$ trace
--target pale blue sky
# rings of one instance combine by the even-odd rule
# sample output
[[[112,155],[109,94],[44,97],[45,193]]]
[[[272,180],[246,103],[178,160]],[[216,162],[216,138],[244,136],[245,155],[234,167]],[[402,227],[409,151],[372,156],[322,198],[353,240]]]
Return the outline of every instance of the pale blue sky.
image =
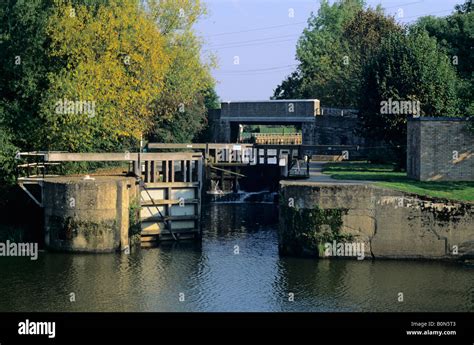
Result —
[[[311,12],[318,11],[320,0],[205,0],[209,14],[196,27],[198,32],[205,40],[204,50],[213,52],[217,56],[219,67],[212,73],[218,83],[216,88],[221,100],[262,100],[269,99],[275,87],[289,74],[294,70],[296,64],[295,55],[296,42],[306,24]],[[423,15],[446,16],[452,12],[455,5],[464,2],[463,0],[366,0],[367,5],[374,7],[379,3],[386,9],[386,13],[397,16],[398,20],[403,23],[412,22]],[[239,64],[234,64],[234,59],[238,55]]]

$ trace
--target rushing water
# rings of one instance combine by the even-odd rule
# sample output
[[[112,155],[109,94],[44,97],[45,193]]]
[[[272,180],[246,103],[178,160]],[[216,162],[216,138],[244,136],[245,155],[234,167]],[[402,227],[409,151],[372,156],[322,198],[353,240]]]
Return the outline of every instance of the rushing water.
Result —
[[[0,311],[474,311],[474,267],[464,264],[419,261],[323,260],[287,258],[279,257],[277,245],[277,214],[275,205],[246,203],[218,203],[205,206],[205,224],[202,245],[186,244],[163,245],[158,248],[137,250],[131,254],[105,254],[97,255],[41,253],[36,262],[25,258],[0,258]],[[399,292],[403,292],[404,302],[398,302]],[[70,301],[71,293],[75,293],[75,302]],[[289,293],[294,294],[294,301],[289,301]]]

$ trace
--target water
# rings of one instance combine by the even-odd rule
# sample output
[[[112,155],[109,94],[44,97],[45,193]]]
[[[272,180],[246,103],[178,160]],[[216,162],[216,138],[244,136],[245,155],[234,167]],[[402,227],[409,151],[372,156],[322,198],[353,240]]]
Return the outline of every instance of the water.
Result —
[[[0,258],[0,311],[474,311],[474,267],[464,264],[413,261],[327,260],[280,258],[277,249],[277,216],[275,204],[223,203],[204,207],[206,221],[202,246],[194,244],[176,244],[138,251],[129,255],[113,254],[96,255],[41,253],[37,262],[25,258]],[[398,302],[398,292],[404,293],[404,302]],[[294,302],[289,301],[289,293],[294,293]],[[75,302],[70,301],[71,293],[75,294]]]
[[[251,192],[241,191],[225,194],[209,195],[209,199],[213,202],[217,202],[221,204],[224,203],[238,203],[238,204],[246,202],[255,203],[268,203],[272,204],[276,201],[278,193],[274,192],[264,191]]]

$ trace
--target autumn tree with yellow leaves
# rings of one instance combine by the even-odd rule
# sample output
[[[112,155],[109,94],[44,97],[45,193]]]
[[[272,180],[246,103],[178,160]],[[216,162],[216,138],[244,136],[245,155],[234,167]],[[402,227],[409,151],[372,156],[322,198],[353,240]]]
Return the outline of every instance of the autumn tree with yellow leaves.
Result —
[[[96,151],[136,150],[140,137],[170,141],[189,140],[200,131],[205,123],[204,99],[214,84],[209,72],[214,63],[212,57],[203,60],[201,56],[202,41],[194,34],[193,26],[206,12],[200,0],[176,0],[170,1],[134,0],[33,0],[26,2],[8,1],[0,6],[1,25],[0,30],[0,56],[4,62],[0,68],[2,83],[0,91],[0,127],[11,133],[12,141],[20,150],[41,149],[45,150]]]
[[[163,92],[165,75],[169,67],[170,58],[165,49],[165,41],[153,19],[136,1],[126,0],[122,1],[111,1],[106,5],[100,5],[94,8],[84,5],[73,5],[69,2],[57,1],[53,12],[49,19],[47,32],[50,42],[48,53],[61,68],[48,74],[49,88],[41,106],[41,114],[46,123],[44,135],[52,148],[65,150],[109,149],[120,143],[138,139],[152,127],[154,100]]]

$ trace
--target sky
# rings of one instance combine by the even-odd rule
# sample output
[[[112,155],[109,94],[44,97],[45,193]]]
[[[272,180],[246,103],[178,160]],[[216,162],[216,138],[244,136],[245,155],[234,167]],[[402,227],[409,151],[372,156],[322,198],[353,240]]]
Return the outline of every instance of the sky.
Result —
[[[295,50],[297,41],[307,24],[307,20],[312,12],[316,13],[319,7],[320,0],[203,0],[209,12],[196,26],[197,33],[204,39],[204,54],[213,53],[217,58],[218,66],[212,73],[217,82],[216,91],[222,101],[257,100],[268,100],[279,83],[296,68]],[[387,14],[394,15],[399,23],[412,23],[419,17],[427,15],[442,16],[450,15],[456,4],[463,3],[465,0],[366,0],[368,6],[375,7],[380,3]]]

